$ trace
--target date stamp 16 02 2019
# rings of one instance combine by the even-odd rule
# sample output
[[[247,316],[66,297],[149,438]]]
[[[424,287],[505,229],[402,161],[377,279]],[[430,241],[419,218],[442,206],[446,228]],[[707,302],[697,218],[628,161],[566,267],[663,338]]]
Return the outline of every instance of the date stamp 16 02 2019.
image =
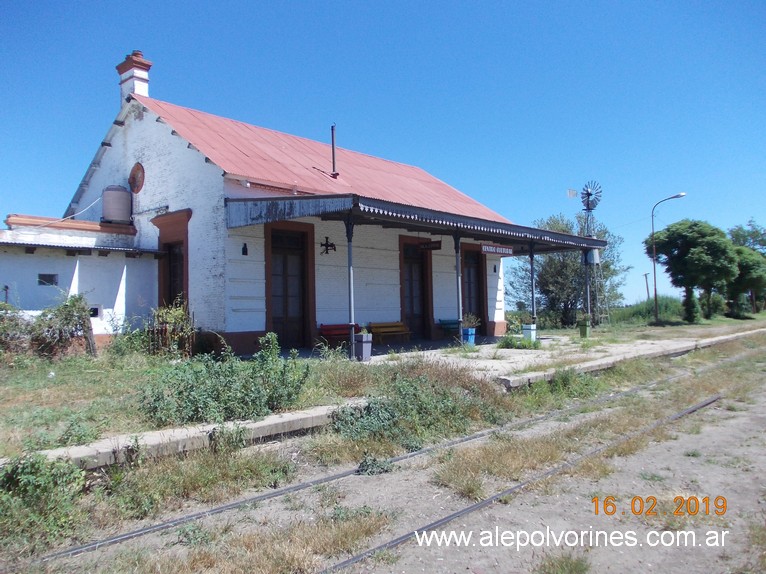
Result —
[[[673,498],[673,510],[659,510],[657,498],[653,496],[635,496],[631,498],[629,503],[620,501],[614,496],[607,496],[603,498],[593,497],[591,501],[594,506],[594,515],[604,514],[608,516],[617,515],[651,516],[666,515],[682,516],[711,515],[722,516],[726,514],[727,508],[727,499],[723,496],[717,496],[711,499],[708,495],[704,497],[690,496],[677,496]]]

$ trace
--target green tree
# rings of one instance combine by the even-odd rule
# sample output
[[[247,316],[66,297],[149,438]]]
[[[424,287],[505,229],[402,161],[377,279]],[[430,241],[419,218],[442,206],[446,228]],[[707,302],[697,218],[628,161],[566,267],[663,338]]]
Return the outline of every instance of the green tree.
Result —
[[[584,307],[584,270],[580,251],[536,255],[535,257],[536,297],[539,315],[549,315],[553,322],[561,327],[575,325],[577,310]],[[623,239],[609,231],[604,224],[594,221],[591,233],[600,239],[607,240],[608,246],[600,252],[601,270],[604,280],[603,292],[598,295],[611,307],[623,301],[620,289],[624,282],[624,277],[629,267],[622,266],[620,250]],[[529,308],[532,296],[529,261],[527,257],[518,257],[511,265],[506,283],[506,299],[510,302],[517,302],[516,306]],[[579,213],[574,220],[560,214],[533,222],[536,227],[565,233],[585,235],[585,214]]]
[[[739,301],[741,296],[749,292],[751,295],[750,300],[752,311],[756,312],[755,298],[766,289],[766,257],[757,251],[746,246],[736,246],[735,250],[737,257],[738,275],[731,280],[728,285],[728,295],[733,305],[732,312],[739,313]]]
[[[735,246],[741,246],[748,247],[766,256],[766,228],[759,225],[751,217],[746,226],[740,225],[734,227],[729,230],[729,235]]]
[[[665,266],[673,285],[684,289],[685,321],[694,322],[694,289],[699,288],[703,290],[707,302],[706,311],[708,317],[712,310],[711,300],[714,290],[721,291],[738,274],[736,253],[732,243],[722,230],[704,221],[683,219],[654,234],[658,263]],[[647,256],[652,257],[653,249],[652,235],[643,240]]]

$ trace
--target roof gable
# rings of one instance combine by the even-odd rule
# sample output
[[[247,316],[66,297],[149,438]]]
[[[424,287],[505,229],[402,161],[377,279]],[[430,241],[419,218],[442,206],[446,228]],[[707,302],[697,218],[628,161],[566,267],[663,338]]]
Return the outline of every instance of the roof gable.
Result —
[[[510,223],[507,219],[454,188],[419,168],[339,148],[335,149],[340,175],[336,178],[332,177],[327,168],[331,157],[330,145],[175,105],[144,96],[133,94],[133,98],[157,115],[182,137],[228,174],[250,181],[317,195],[356,194],[360,196],[498,222]]]

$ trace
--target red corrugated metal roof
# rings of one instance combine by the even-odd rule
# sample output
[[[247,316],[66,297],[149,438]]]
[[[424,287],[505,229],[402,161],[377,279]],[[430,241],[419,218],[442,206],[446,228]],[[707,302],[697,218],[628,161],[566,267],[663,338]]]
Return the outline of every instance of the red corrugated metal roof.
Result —
[[[320,195],[351,194],[497,222],[512,223],[507,219],[419,168],[339,148],[336,153],[339,178],[331,178],[331,145],[286,134],[133,94],[135,99],[159,116],[181,136],[227,173],[252,181],[272,184],[289,189],[296,185],[299,190]]]

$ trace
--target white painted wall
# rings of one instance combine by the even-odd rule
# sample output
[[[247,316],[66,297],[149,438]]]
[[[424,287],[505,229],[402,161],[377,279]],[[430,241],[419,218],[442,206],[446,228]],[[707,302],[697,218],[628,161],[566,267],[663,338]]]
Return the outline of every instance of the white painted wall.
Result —
[[[355,321],[360,324],[399,320],[401,315],[399,253],[399,235],[418,235],[404,233],[400,230],[360,225],[355,228],[353,248],[355,304]],[[264,225],[230,229],[226,245],[226,332],[238,332],[265,329],[266,294]],[[342,324],[348,320],[347,242],[344,223],[305,217],[297,221],[314,224],[315,239],[316,309],[316,323]],[[457,318],[455,259],[452,236],[428,236],[429,240],[442,240],[442,250],[432,252],[434,320]],[[499,257],[489,256],[487,260],[487,297],[490,321],[503,321],[502,267]],[[320,245],[327,238],[336,245],[336,251],[322,255]],[[241,252],[243,243],[248,244],[248,256],[243,256]]]
[[[367,226],[355,226],[353,241],[353,252],[355,307],[355,322],[359,324],[386,321],[398,321],[401,315],[399,261],[399,234],[396,230]],[[347,242],[344,223],[340,222],[325,222],[315,219],[316,281],[317,323],[340,323],[348,321],[348,299]],[[336,251],[321,256],[319,244],[325,241],[326,236],[336,245]]]
[[[487,281],[487,299],[488,317],[489,321],[499,322],[505,320],[504,295],[504,279],[502,258],[494,255],[487,255],[486,261],[487,263],[486,273]]]
[[[265,272],[265,258],[264,225],[230,229],[226,244],[226,311],[225,330],[229,332],[258,331],[265,330],[266,319]],[[242,255],[243,244],[247,244],[248,255]]]
[[[145,110],[138,102],[133,101],[128,106],[123,126],[112,130],[111,147],[107,148],[90,180],[88,188],[79,201],[80,206],[86,206],[100,197],[104,188],[110,185],[128,186],[128,177],[133,164],[141,162],[145,171],[145,183],[140,193],[133,195],[133,219],[137,229],[136,246],[149,249],[158,249],[158,230],[149,220],[162,213],[190,208],[193,213],[188,225],[189,243],[188,261],[189,287],[188,299],[197,326],[217,330],[225,330],[225,244],[226,234],[222,170],[204,161],[205,157],[197,151],[189,148],[186,140],[172,134],[172,127],[156,121],[158,116]],[[77,218],[99,221],[103,209],[100,201],[90,209]],[[152,307],[157,305],[156,280],[153,294],[142,292]]]
[[[37,311],[60,304],[70,295],[83,293],[90,307],[100,307],[101,313],[99,317],[92,320],[95,335],[112,333],[112,327],[120,324],[126,318],[146,316],[150,308],[149,297],[156,292],[157,266],[153,257],[127,258],[121,252],[112,252],[107,257],[99,256],[95,250],[92,255],[67,256],[65,250],[57,249],[37,248],[34,253],[27,254],[21,246],[6,246],[0,248],[0,286],[9,285],[9,303],[25,311]],[[58,274],[58,286],[38,285],[38,274]]]

